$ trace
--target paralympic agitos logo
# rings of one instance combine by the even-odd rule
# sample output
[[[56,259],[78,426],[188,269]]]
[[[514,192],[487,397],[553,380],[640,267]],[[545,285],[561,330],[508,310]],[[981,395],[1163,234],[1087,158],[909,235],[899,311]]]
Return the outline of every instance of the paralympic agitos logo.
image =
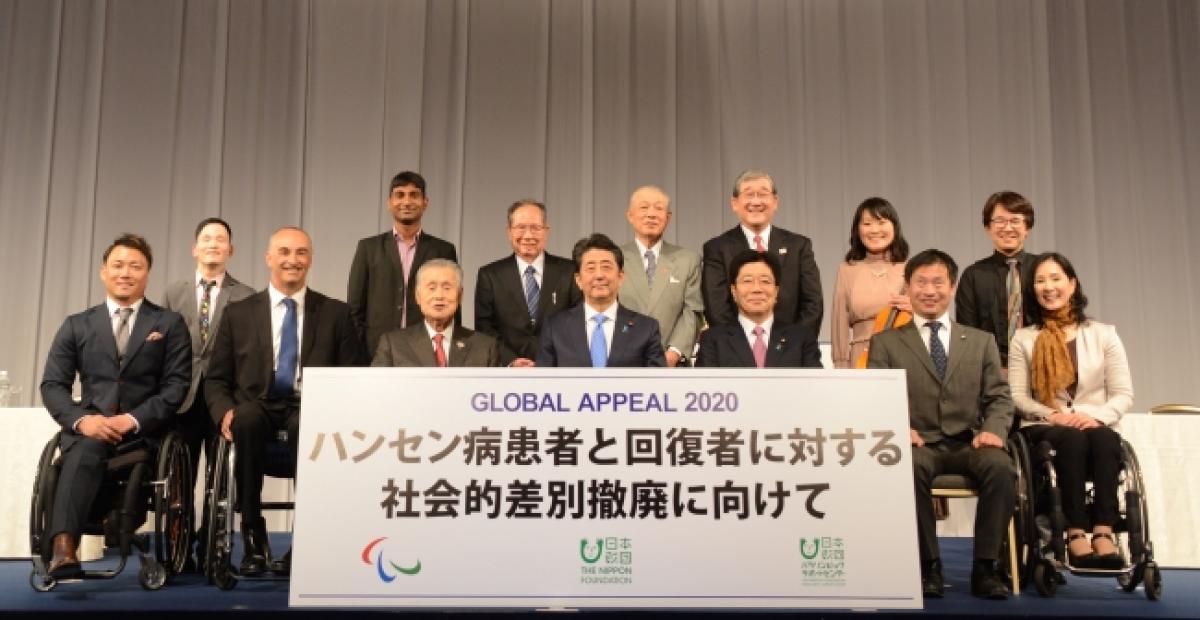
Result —
[[[418,574],[422,567],[419,558],[414,565],[406,568],[389,560],[384,559],[384,547],[380,544],[388,538],[381,537],[372,541],[362,549],[361,558],[363,563],[369,565],[374,564],[380,579],[385,583],[389,583],[395,580],[399,574],[411,576]],[[374,561],[371,560],[372,551],[376,551]],[[388,567],[392,569],[397,573],[390,573]]]

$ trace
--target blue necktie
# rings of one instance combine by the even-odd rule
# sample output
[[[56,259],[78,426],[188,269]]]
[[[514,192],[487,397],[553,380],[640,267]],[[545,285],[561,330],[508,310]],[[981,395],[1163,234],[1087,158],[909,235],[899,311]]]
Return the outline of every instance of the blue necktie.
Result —
[[[933,321],[928,324],[930,331],[930,344],[929,348],[932,361],[938,375],[939,379],[944,379],[947,363],[947,355],[944,347],[938,335],[941,325],[939,321]]]
[[[590,348],[591,358],[593,367],[605,367],[607,360],[607,344],[603,325],[607,318],[604,314],[599,314],[594,317],[596,324],[592,337]]]
[[[282,325],[277,365],[272,390],[272,395],[278,397],[285,397],[293,394],[296,375],[298,352],[298,344],[296,302],[290,298],[284,298],[283,302],[285,306],[285,313]]]
[[[536,321],[540,293],[540,289],[535,276],[537,272],[532,265],[528,265],[524,273],[525,279],[525,294],[528,312],[531,322]]]

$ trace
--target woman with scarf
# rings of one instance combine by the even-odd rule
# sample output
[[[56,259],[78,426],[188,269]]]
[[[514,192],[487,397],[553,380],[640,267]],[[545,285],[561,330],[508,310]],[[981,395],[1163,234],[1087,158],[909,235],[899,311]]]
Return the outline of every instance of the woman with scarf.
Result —
[[[1087,300],[1070,261],[1059,253],[1049,252],[1035,258],[1032,277],[1023,286],[1026,326],[1014,333],[1009,352],[1009,377],[1014,403],[1021,417],[1022,430],[1034,446],[1046,440],[1056,449],[1054,460],[1067,526],[1069,563],[1084,568],[1122,568],[1122,562],[1112,532],[1119,515],[1117,494],[1121,457],[1120,438],[1115,429],[1122,415],[1132,406],[1133,392],[1125,350],[1114,326],[1091,320],[1085,314]],[[1090,516],[1085,508],[1085,483],[1089,474],[1093,480],[1094,500]]]

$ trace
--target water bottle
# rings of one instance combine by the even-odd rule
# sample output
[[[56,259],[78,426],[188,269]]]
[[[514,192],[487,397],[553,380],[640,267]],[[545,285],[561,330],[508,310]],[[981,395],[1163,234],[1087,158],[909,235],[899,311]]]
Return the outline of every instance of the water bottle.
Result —
[[[12,390],[11,382],[7,371],[0,370],[0,407],[9,407],[11,398]]]

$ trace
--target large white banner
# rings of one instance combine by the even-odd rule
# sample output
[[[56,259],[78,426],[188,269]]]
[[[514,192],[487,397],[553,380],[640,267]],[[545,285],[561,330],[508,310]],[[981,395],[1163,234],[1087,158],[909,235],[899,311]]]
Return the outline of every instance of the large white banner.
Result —
[[[382,369],[306,369],[290,604],[299,606],[564,607],[920,608],[921,603],[904,374],[899,371],[754,370]]]

